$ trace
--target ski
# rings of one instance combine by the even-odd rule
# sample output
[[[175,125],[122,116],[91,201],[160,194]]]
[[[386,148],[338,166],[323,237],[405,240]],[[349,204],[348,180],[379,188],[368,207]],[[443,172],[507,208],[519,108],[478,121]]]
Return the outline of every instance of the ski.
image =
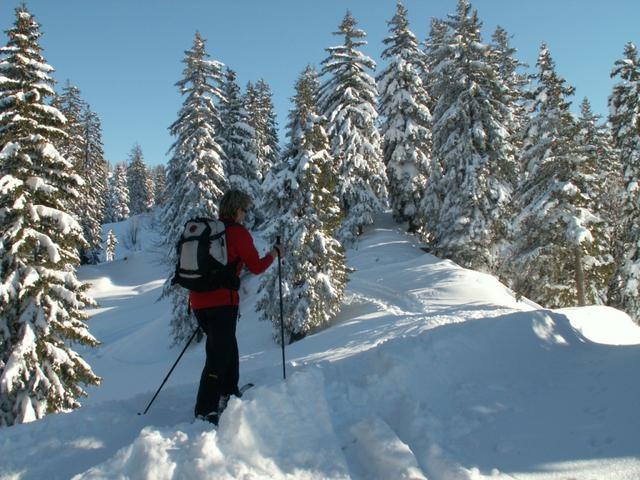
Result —
[[[244,393],[251,388],[255,386],[254,385],[253,383],[247,383],[240,387],[239,390],[239,395],[236,394],[235,396],[239,398],[241,398]]]
[[[252,383],[248,383],[240,387],[237,391],[230,395],[225,395],[220,398],[218,409],[219,415],[220,417],[226,408],[231,395],[235,396],[237,398],[242,398],[243,394],[255,385]]]

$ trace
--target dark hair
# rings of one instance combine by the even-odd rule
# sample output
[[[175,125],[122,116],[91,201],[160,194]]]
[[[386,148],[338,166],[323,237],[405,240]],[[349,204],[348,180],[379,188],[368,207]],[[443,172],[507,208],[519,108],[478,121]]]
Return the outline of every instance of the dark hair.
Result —
[[[246,193],[236,189],[231,189],[225,193],[220,202],[219,211],[219,217],[234,218],[238,209],[242,209],[246,211],[250,209],[253,202],[251,197]]]

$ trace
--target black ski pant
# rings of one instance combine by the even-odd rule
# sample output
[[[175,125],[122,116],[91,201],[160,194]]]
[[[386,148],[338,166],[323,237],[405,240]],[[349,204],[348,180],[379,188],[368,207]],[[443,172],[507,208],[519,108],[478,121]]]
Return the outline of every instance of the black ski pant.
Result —
[[[239,371],[239,356],[237,342],[235,335],[238,311],[238,306],[223,306],[193,310],[199,325],[206,335],[206,361],[202,373],[195,408],[195,415],[206,415],[212,412],[217,412],[219,401],[221,395],[230,395],[238,391]]]

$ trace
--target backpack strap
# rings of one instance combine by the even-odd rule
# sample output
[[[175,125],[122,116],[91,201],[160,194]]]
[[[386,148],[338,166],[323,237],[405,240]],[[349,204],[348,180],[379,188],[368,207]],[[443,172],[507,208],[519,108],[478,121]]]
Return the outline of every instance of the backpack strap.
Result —
[[[226,268],[229,273],[237,280],[237,288],[229,289],[230,296],[230,300],[233,304],[233,291],[237,291],[240,285],[240,281],[239,277],[236,273],[237,266],[240,262],[240,257],[238,256],[232,261],[228,261]],[[225,231],[222,233],[226,233],[226,229],[232,226],[241,224],[233,220],[221,219],[225,226]]]
[[[239,223],[233,220],[223,219],[221,219],[225,226],[225,231],[222,233],[226,233],[226,229],[231,226],[240,225]],[[234,267],[235,267],[240,260],[240,259],[241,258],[237,257],[231,262],[228,261],[228,265],[233,263]]]

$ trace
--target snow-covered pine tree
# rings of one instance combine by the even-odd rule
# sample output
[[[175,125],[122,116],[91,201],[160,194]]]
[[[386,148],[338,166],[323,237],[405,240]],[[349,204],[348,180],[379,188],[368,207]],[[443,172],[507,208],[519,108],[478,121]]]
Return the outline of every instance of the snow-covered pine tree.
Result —
[[[510,45],[510,36],[504,28],[498,26],[492,35],[491,56],[496,73],[505,85],[503,101],[511,113],[505,120],[505,126],[509,134],[509,140],[517,155],[523,147],[524,135],[524,129],[527,119],[527,107],[526,90],[530,82],[529,75],[520,72],[521,69],[529,66],[521,62],[516,58],[517,49]],[[500,272],[502,265],[509,255],[510,241],[513,235],[511,229],[513,220],[517,213],[512,202],[506,209],[504,213],[508,220],[503,243],[498,245],[496,266],[493,271]],[[515,174],[513,182],[515,186],[522,182],[522,172],[517,161]]]
[[[322,124],[325,120],[317,114],[317,95],[319,84],[316,71],[308,66],[296,82],[296,94],[292,99],[294,106],[289,115],[288,132],[289,142],[283,160],[275,173],[267,176],[265,193],[267,218],[271,219],[271,226],[264,231],[271,242],[275,242],[277,235],[281,235],[287,254],[282,262],[282,271],[285,329],[289,341],[300,339],[310,332],[327,325],[339,310],[343,296],[346,282],[346,273],[343,249],[332,236],[340,221],[340,211],[337,197],[333,194],[337,181],[332,158],[328,151],[328,140]],[[278,297],[279,279],[276,269],[271,269],[262,276],[257,307],[264,317],[273,323],[275,339],[280,339],[280,317],[279,302],[273,301]]]
[[[607,235],[610,241],[610,248],[613,253],[619,237],[623,230],[622,219],[623,204],[622,204],[624,185],[621,166],[618,151],[614,148],[610,130],[599,114],[593,113],[590,102],[584,97],[580,110],[580,115],[577,121],[577,128],[575,144],[578,151],[590,165],[595,165],[594,170],[596,180],[593,184],[593,189],[591,201],[595,212],[603,219],[607,228]]]
[[[246,100],[236,82],[236,74],[232,69],[227,69],[224,82],[223,91],[226,100],[221,106],[220,112],[222,127],[220,138],[225,157],[225,167],[226,177],[230,188],[238,189],[248,194],[254,199],[259,199],[261,195],[261,180],[257,160],[256,131],[250,124],[249,115],[245,107]],[[251,212],[250,217],[244,221],[246,225],[252,225],[253,217]]]
[[[357,22],[348,11],[335,34],[344,36],[344,44],[327,48],[328,56],[323,62],[321,73],[324,79],[321,88],[319,101],[321,112],[328,120],[327,129],[331,145],[330,154],[338,160],[336,171],[339,181],[337,190],[340,206],[345,216],[341,226],[335,236],[344,244],[353,243],[365,226],[373,222],[375,214],[383,210],[387,202],[386,174],[382,157],[380,136],[376,126],[377,117],[377,90],[374,78],[367,72],[376,68],[376,63],[357,48],[366,45],[366,33],[357,27]]]
[[[166,178],[166,172],[164,164],[159,164],[151,169],[151,178],[153,182],[154,186],[154,204],[158,206],[163,205],[165,200]]]
[[[571,144],[568,140],[571,136],[573,125],[573,117],[570,112],[570,104],[569,97],[574,94],[574,87],[567,85],[565,79],[559,76],[555,70],[555,64],[546,44],[541,44],[537,64],[537,72],[531,77],[535,84],[535,88],[527,94],[529,105],[529,117],[525,126],[525,140],[520,158],[521,165],[525,180],[534,175],[539,166],[550,158],[564,155]]]
[[[80,249],[80,255],[81,263],[95,264],[99,262],[102,250],[101,227],[104,219],[106,188],[107,190],[107,166],[104,156],[100,121],[97,115],[81,97],[80,89],[67,80],[60,94],[55,99],[52,105],[61,111],[67,120],[64,128],[67,135],[58,143],[57,148],[62,156],[74,165],[74,169],[83,179],[85,183],[80,190],[80,198],[72,205],[73,212],[83,229],[84,237],[88,243],[88,247]]]
[[[254,85],[249,81],[246,92],[245,107],[249,115],[248,120],[255,133],[256,151],[256,155],[260,179],[263,180],[267,173],[277,161],[280,154],[280,150],[277,132],[277,123],[272,99],[273,95],[269,84],[263,79],[259,79]]]
[[[424,68],[422,72],[423,76],[422,78],[424,87],[429,94],[428,98],[429,102],[427,106],[431,113],[435,107],[436,100],[434,96],[434,86],[441,72],[434,70],[448,54],[446,45],[449,27],[445,21],[434,17],[431,21],[431,27],[429,36],[424,43]]]
[[[74,172],[73,167],[55,148],[56,139],[63,137],[64,115],[44,101],[55,95],[51,75],[53,68],[47,64],[41,53],[39,25],[23,5],[17,9],[14,27],[7,31],[8,43],[0,49],[0,212],[0,427],[32,421],[52,412],[67,411],[80,406],[79,399],[86,395],[82,385],[98,384],[100,380],[92,371],[90,366],[71,347],[72,343],[94,346],[98,343],[88,331],[84,309],[93,302],[76,276],[75,269],[80,263],[75,251],[85,244],[81,227],[69,212],[70,206],[78,197],[82,179]]]
[[[84,129],[82,123],[83,117],[87,104],[81,97],[80,89],[67,80],[62,88],[60,93],[53,99],[52,106],[56,108],[65,116],[66,120],[64,127],[66,135],[58,141],[56,147],[60,154],[68,161],[73,164],[75,169],[79,173],[80,160],[84,153]],[[79,217],[83,210],[80,205],[73,205]]]
[[[466,267],[491,271],[496,268],[497,251],[506,238],[508,223],[507,214],[516,180],[516,164],[509,122],[514,113],[506,97],[507,86],[497,73],[491,48],[482,42],[480,33],[481,23],[467,0],[458,0],[457,13],[448,17],[449,34],[437,50],[438,63],[433,68],[437,75],[432,87],[436,102],[433,113],[433,137],[431,180],[428,185],[424,203],[424,215],[429,219],[427,232],[436,254],[453,260]]]
[[[249,119],[253,118],[253,121],[256,134],[255,138],[256,156],[259,168],[259,174],[262,183],[268,173],[278,161],[281,154],[280,149],[278,135],[278,126],[272,98],[273,96],[270,86],[264,79],[259,79],[255,85],[255,112],[249,112]],[[255,198],[255,202],[258,207],[252,213],[254,226],[260,225],[264,220],[263,215],[262,200],[263,188],[260,188],[259,195]]]
[[[226,67],[224,74],[222,90],[225,100],[220,106],[221,131],[218,134],[219,142],[224,152],[225,164],[225,173],[228,169],[227,160],[229,156],[229,152],[236,148],[236,144],[243,146],[243,142],[237,140],[236,125],[240,122],[247,125],[242,131],[250,130],[252,136],[254,131],[249,126],[246,111],[244,108],[244,99],[237,81],[237,74],[232,68]]]
[[[222,124],[221,143],[226,157],[225,169],[229,181],[233,188],[238,188],[252,195],[258,191],[260,179],[257,173],[259,171],[257,162],[256,153],[255,129],[250,125],[249,115],[245,107],[245,99],[236,81],[236,72],[227,67],[223,91],[226,100],[221,107],[221,118]],[[234,179],[236,176],[247,180]],[[245,183],[249,183],[251,186],[243,185]]]
[[[129,194],[129,207],[131,215],[136,215],[146,212],[152,207],[154,202],[153,195],[153,183],[151,179],[149,171],[144,161],[144,157],[140,145],[137,144],[133,146],[129,156],[129,162],[127,168],[127,178]]]
[[[261,157],[264,155],[263,146],[264,139],[262,133],[259,129],[261,128],[260,121],[259,100],[257,90],[253,82],[249,81],[245,87],[245,92],[243,98],[243,107],[246,114],[246,120],[253,132],[253,136],[256,172],[257,183],[260,184],[264,178],[262,174],[264,159]]]
[[[425,68],[423,72],[423,83],[428,94],[430,100],[427,106],[430,112],[434,111],[437,102],[435,85],[444,80],[440,77],[448,73],[440,68],[436,69],[439,65],[445,65],[449,54],[448,43],[449,26],[444,20],[432,17],[430,34],[425,43]],[[429,179],[427,186],[424,191],[420,207],[420,211],[423,217],[423,227],[420,233],[427,244],[432,244],[434,239],[431,233],[438,229],[438,217],[437,212],[441,211],[444,194],[438,191],[436,187],[442,184],[443,168],[438,158],[433,156],[433,142],[431,142],[430,163],[428,167]],[[432,134],[433,122],[433,115],[430,124]],[[427,215],[427,212],[432,212],[432,215]]]
[[[107,160],[106,165],[106,189],[104,193],[104,200],[103,198],[104,208],[103,223],[108,223],[112,222],[111,213],[110,199],[111,191],[111,186],[114,173],[112,166]]]
[[[611,304],[626,311],[636,322],[640,322],[640,245],[638,241],[640,237],[640,62],[636,46],[629,42],[624,49],[624,58],[617,60],[610,76],[618,80],[609,99],[609,116],[614,144],[619,151],[624,177],[624,186],[622,208],[622,233],[616,248],[616,270],[609,300]]]
[[[619,234],[620,210],[620,193],[622,186],[619,164],[612,147],[610,132],[605,124],[599,124],[600,117],[592,112],[590,102],[585,98],[581,104],[581,112],[576,122],[573,145],[577,165],[572,169],[573,181],[581,190],[582,196],[576,198],[575,204],[582,218],[593,214],[593,221],[589,223],[591,238],[590,244],[584,246],[581,254],[584,274],[578,272],[577,281],[582,281],[584,286],[577,285],[578,302],[605,303],[615,266],[613,251],[615,237]]]
[[[129,205],[129,193],[127,177],[127,165],[121,162],[117,164],[109,180],[107,201],[105,218],[107,222],[118,222],[128,219],[130,214]]]
[[[173,269],[176,261],[175,247],[186,221],[194,217],[216,217],[218,205],[226,187],[222,148],[216,140],[221,123],[216,102],[223,101],[221,67],[221,62],[209,60],[204,38],[196,31],[193,47],[185,52],[183,78],[175,84],[185,97],[177,119],[170,127],[170,132],[176,139],[171,148],[172,155],[168,164],[167,181],[167,198],[162,214],[162,223],[164,230],[164,244],[168,251],[169,266]],[[174,341],[180,343],[191,335],[195,327],[195,322],[187,309],[187,291],[178,287],[172,287],[169,282],[174,272],[170,270],[162,295],[170,296],[174,310],[171,324]]]
[[[512,141],[518,150],[522,147],[522,132],[525,122],[527,114],[526,110],[525,89],[529,82],[528,76],[524,73],[520,73],[520,69],[529,66],[516,58],[517,49],[510,45],[510,36],[504,28],[498,26],[492,36],[492,51],[493,63],[497,73],[505,84],[506,88],[504,98],[504,102],[508,104],[513,114],[513,119],[509,122]]]
[[[546,45],[542,45],[537,63],[536,86],[532,93],[533,107],[527,128],[522,157],[528,176],[519,190],[517,201],[519,213],[515,221],[513,255],[508,262],[514,287],[517,292],[547,307],[552,308],[602,302],[603,292],[606,288],[612,260],[609,251],[609,241],[604,223],[597,213],[598,168],[594,155],[584,146],[578,146],[577,124],[569,110],[570,104],[568,98],[575,91],[556,73],[554,63]]]
[[[82,118],[84,151],[82,153],[78,167],[78,172],[85,181],[80,202],[82,209],[79,218],[88,247],[81,250],[81,263],[97,264],[100,260],[102,249],[102,225],[104,221],[108,187],[108,165],[104,156],[101,122],[97,114],[87,105]]]
[[[110,262],[114,260],[115,256],[115,251],[116,247],[119,242],[118,242],[117,238],[112,229],[109,229],[106,240],[105,245],[105,261]]]
[[[383,140],[383,157],[389,184],[389,199],[396,222],[409,222],[409,231],[416,232],[423,222],[419,209],[427,182],[431,151],[430,114],[427,106],[430,100],[422,82],[425,61],[424,55],[419,49],[415,35],[408,29],[407,9],[398,2],[396,14],[389,23],[391,35],[383,41],[387,47],[382,53],[382,59],[388,61],[388,65],[377,78],[378,90],[380,94],[379,112],[384,119],[379,130]]]

